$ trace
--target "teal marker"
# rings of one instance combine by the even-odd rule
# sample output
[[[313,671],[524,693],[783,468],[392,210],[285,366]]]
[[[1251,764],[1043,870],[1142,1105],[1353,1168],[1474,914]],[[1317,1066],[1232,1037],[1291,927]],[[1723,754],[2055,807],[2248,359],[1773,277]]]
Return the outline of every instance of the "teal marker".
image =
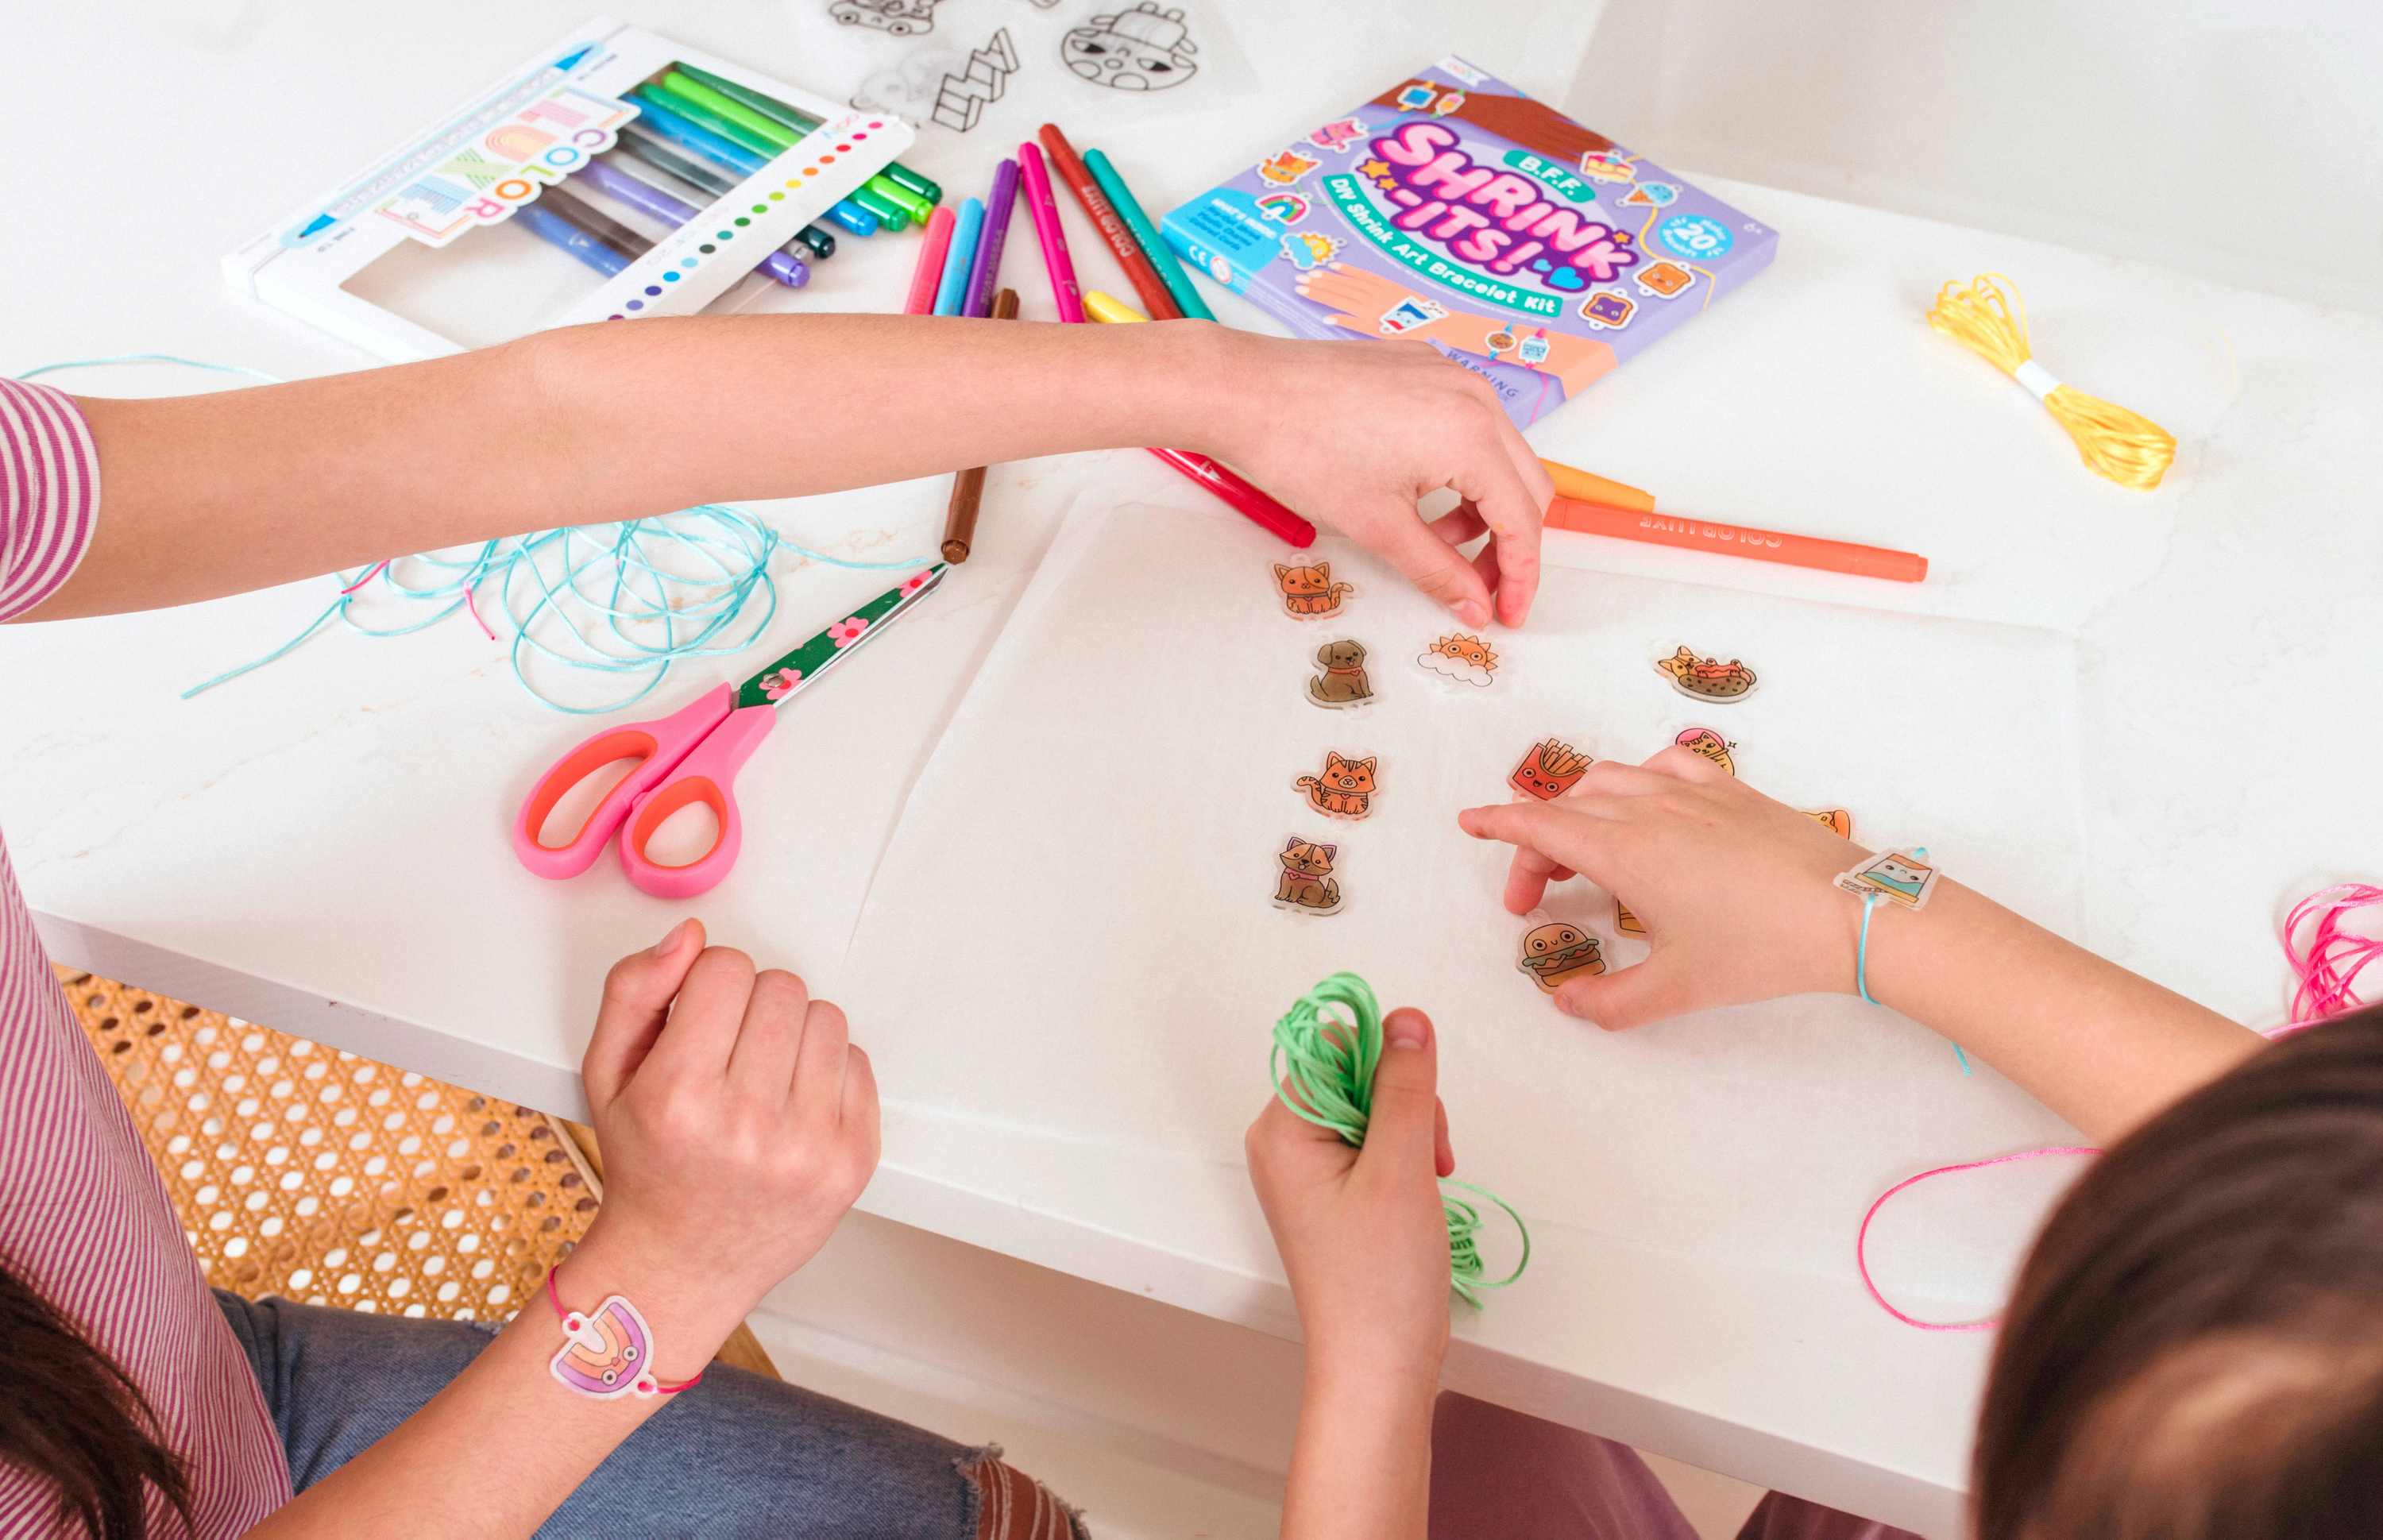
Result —
[[[1081,160],[1122,219],[1185,316],[1216,321],[1213,312],[1203,302],[1184,270],[1102,150],[1086,150]]]

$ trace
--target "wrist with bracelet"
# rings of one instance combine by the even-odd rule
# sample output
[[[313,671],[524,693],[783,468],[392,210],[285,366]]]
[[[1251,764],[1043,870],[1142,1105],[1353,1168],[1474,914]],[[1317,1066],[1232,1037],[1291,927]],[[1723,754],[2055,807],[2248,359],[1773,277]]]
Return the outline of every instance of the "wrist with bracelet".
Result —
[[[1867,953],[1873,913],[1883,903],[1917,913],[1935,893],[1942,872],[1929,861],[1927,846],[1892,849],[1869,858],[1834,879],[1832,885],[1858,898],[1863,906],[1857,948],[1856,973],[1857,992],[1865,1004],[1881,1004],[1867,986]],[[1964,1075],[1971,1073],[1965,1051],[1957,1041],[1953,1046]]]
[[[702,1372],[676,1384],[662,1384],[654,1369],[657,1355],[653,1334],[643,1315],[624,1294],[608,1295],[593,1312],[570,1310],[560,1301],[553,1268],[549,1270],[543,1290],[560,1320],[567,1339],[549,1362],[549,1371],[567,1389],[592,1398],[611,1400],[632,1394],[643,1398],[679,1393],[700,1382]]]

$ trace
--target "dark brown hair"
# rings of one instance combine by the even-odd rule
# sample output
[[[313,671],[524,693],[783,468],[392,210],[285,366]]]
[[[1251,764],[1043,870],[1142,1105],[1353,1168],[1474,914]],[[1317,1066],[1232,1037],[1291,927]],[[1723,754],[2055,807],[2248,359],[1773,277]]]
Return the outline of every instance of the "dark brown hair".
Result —
[[[2329,1540],[2383,1536],[2383,1006],[2313,1027],[2264,1052],[2154,1117],[2103,1155],[2054,1213],[2021,1274],[1992,1368],[1973,1467],[1977,1540]]]
[[[121,1367],[88,1341],[58,1310],[5,1267],[0,1267],[0,1459],[54,1482],[58,1489],[60,1524],[83,1530],[96,1540],[144,1540],[147,1487],[154,1486],[180,1516],[186,1531],[195,1532],[188,1477],[179,1459],[160,1442],[154,1408]]]

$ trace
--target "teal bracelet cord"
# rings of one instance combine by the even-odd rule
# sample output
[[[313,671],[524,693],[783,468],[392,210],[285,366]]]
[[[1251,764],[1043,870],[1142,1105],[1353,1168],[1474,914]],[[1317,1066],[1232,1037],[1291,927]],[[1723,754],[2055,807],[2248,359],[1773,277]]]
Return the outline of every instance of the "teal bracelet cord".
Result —
[[[1872,914],[1878,905],[1886,900],[1883,893],[1874,893],[1862,897],[1863,912],[1858,945],[1857,968],[1857,992],[1864,1002],[1875,1005],[1881,1004],[1869,993],[1866,983],[1866,966],[1867,945]],[[1961,1045],[1954,1041],[1953,1047],[1963,1074],[1968,1077],[1973,1073]],[[1916,847],[1915,854],[1925,856],[1925,847]]]
[[[1325,979],[1294,1004],[1276,1026],[1269,1064],[1278,1100],[1299,1117],[1337,1133],[1352,1146],[1362,1146],[1370,1115],[1371,1090],[1383,1048],[1381,1015],[1375,993],[1361,977],[1342,971]],[[1452,1178],[1443,1178],[1442,1187],[1458,1187],[1486,1199],[1512,1217],[1523,1241],[1522,1260],[1507,1278],[1488,1281],[1477,1237],[1485,1223],[1479,1207],[1442,1191],[1451,1262],[1451,1288],[1468,1304],[1480,1307],[1480,1290],[1507,1287],[1521,1277],[1531,1255],[1528,1229],[1513,1207],[1487,1189]]]

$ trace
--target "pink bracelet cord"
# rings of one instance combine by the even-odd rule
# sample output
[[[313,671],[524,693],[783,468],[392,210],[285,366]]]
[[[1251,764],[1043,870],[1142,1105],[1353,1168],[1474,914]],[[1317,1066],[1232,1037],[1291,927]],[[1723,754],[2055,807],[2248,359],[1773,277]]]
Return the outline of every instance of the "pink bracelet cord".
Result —
[[[2283,948],[2297,982],[2287,1024],[2264,1034],[2271,1038],[2286,1035],[2310,1024],[2360,1007],[2366,1004],[2352,986],[2364,967],[2383,954],[2383,941],[2343,930],[2342,919],[2355,911],[2383,903],[2383,887],[2351,881],[2323,890],[2299,902],[2289,914],[2283,929]],[[2299,933],[2314,920],[2314,930],[2304,949],[2298,942]]]
[[[545,1291],[560,1320],[568,1321],[573,1312],[561,1304],[555,1287],[554,1276],[555,1269],[550,1267],[545,1281]],[[699,1370],[697,1374],[686,1381],[673,1385],[656,1383],[655,1388],[661,1394],[674,1394],[691,1387],[701,1381],[704,1372]]]
[[[2282,943],[2296,983],[2287,1025],[2265,1031],[2270,1039],[2288,1035],[2316,1022],[2365,1005],[2353,985],[2363,969],[2383,953],[2383,940],[2343,930],[2343,917],[2383,903],[2383,886],[2348,881],[2313,893],[2294,906],[2284,923]],[[2099,1150],[2077,1147],[2042,1149],[1931,1169],[1899,1182],[1877,1198],[1863,1216],[1857,1238],[1857,1267],[1865,1288],[1875,1302],[1897,1321],[1920,1330],[1955,1333],[1991,1330],[2002,1324],[2000,1319],[1969,1323],[1932,1323],[1910,1316],[1890,1303],[1876,1286],[1866,1263],[1866,1240],[1872,1220],[1888,1200],[1909,1187],[1934,1177],[2043,1156],[2099,1154]],[[2314,920],[2314,929],[2304,948],[2297,938]]]
[[[1877,1287],[1866,1263],[1866,1239],[1873,1219],[1887,1201],[1907,1189],[1930,1178],[1952,1173],[1983,1168],[2045,1156],[2068,1155],[2099,1155],[2100,1149],[2081,1147],[2049,1147],[1931,1169],[1904,1179],[1875,1199],[1861,1221],[1857,1239],[1857,1266],[1862,1282],[1871,1298],[1884,1311],[1902,1324],[1925,1331],[1960,1333],[1992,1330],[2003,1324],[2000,1318],[1969,1323],[1938,1323],[1924,1321],[1905,1313],[1888,1301]]]

